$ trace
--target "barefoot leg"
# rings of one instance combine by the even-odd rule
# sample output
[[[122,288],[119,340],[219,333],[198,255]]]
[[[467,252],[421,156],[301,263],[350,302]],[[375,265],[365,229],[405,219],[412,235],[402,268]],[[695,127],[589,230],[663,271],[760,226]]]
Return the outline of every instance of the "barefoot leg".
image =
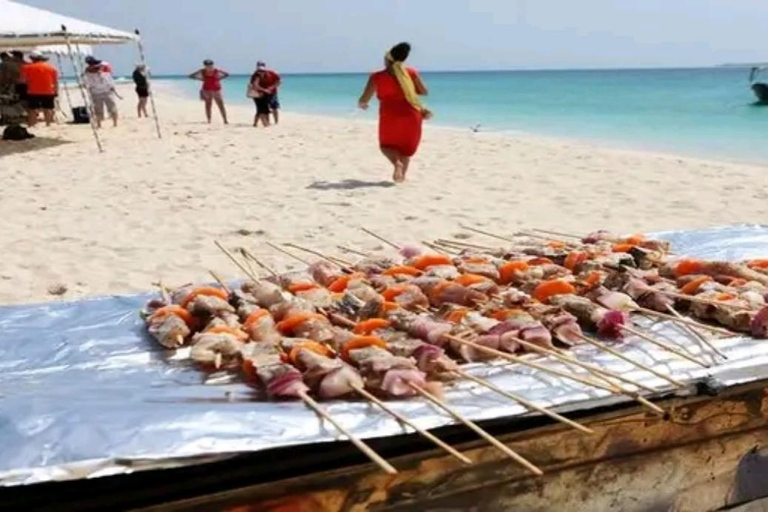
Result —
[[[403,172],[400,153],[396,149],[381,147],[381,151],[384,155],[392,164],[394,168],[393,177],[393,181],[397,182],[401,182],[403,178]]]
[[[400,160],[402,167],[402,180],[404,181],[406,177],[408,170],[410,164],[411,158],[406,156],[401,156]]]

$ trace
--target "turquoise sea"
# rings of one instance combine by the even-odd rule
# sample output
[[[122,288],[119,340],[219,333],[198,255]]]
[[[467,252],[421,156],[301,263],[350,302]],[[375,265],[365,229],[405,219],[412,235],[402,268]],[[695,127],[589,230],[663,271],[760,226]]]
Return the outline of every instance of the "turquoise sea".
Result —
[[[754,105],[754,98],[748,86],[748,69],[721,67],[701,69],[584,70],[458,72],[422,72],[430,92],[427,103],[435,113],[434,124],[464,127],[479,125],[481,131],[501,132],[506,131],[564,137],[610,144],[614,146],[665,151],[703,157],[768,163],[768,107]],[[375,119],[375,109],[367,113],[355,111],[356,100],[367,78],[367,74],[286,74],[279,96],[284,109],[291,111]],[[231,76],[225,83],[225,95],[229,102],[250,102],[245,96],[247,76]],[[190,94],[196,94],[198,84],[180,77],[163,77],[171,80]]]

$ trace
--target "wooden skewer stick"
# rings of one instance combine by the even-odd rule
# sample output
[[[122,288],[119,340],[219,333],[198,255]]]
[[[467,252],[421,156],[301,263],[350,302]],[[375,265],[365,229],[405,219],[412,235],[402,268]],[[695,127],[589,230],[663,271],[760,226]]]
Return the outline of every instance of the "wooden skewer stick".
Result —
[[[446,247],[441,247],[426,241],[421,241],[422,245],[426,246],[439,254],[455,255],[459,253],[454,249]]]
[[[492,390],[497,393],[521,404],[528,409],[536,411],[549,417],[557,421],[565,424],[585,433],[594,434],[593,430],[581,424],[567,418],[544,407],[538,405],[514,393],[505,390],[488,381],[475,376],[461,369],[455,369],[452,373]]]
[[[493,250],[496,248],[488,246],[475,244],[462,241],[445,239],[437,239],[434,243],[439,243],[443,245],[449,245],[459,247],[466,247],[483,250]]]
[[[394,243],[369,230],[361,226],[361,230],[366,233],[384,243],[397,250],[401,250],[401,247]]]
[[[391,408],[391,407],[363,388],[357,385],[353,385],[353,389],[365,399],[375,404],[402,424],[410,427],[418,433],[463,463],[470,465],[474,463],[471,460],[460,452],[428,431],[420,427],[404,416]]]
[[[721,301],[707,299],[696,296],[687,295],[663,290],[654,290],[655,293],[658,293],[682,300],[704,304],[731,308],[741,310],[751,310],[749,306],[744,306]]]
[[[706,346],[708,347],[718,355],[723,358],[727,360],[729,358],[715,346],[711,343],[709,339],[701,333],[697,331],[692,327],[686,323],[682,323],[681,326],[684,329],[690,334],[702,342]],[[667,309],[676,317],[680,319],[683,319],[682,315],[673,307],[671,305],[667,305]]]
[[[547,355],[559,360],[582,368],[586,370],[607,376],[621,381],[650,392],[655,392],[655,389],[641,384],[624,377],[617,373],[613,372],[592,364],[583,362],[573,357],[560,352],[547,349],[518,338],[513,338],[515,342],[520,344],[528,349],[541,354]]]
[[[309,266],[312,263],[294,254],[275,244],[269,242],[265,242],[266,245],[275,250],[305,265]]]
[[[476,424],[463,416],[456,411],[446,403],[424,389],[410,382],[408,384],[414,391],[428,400],[446,412],[455,419],[472,430],[495,447],[500,451],[536,475],[542,475],[543,471],[509,448]]]
[[[524,236],[532,238],[540,239],[545,241],[557,243],[562,244],[566,247],[574,248],[577,247],[575,244],[561,240],[555,239],[550,238],[552,237],[536,234],[538,233],[533,233],[526,231],[520,231],[514,234],[517,236]]]
[[[212,270],[208,270],[210,274],[214,279],[222,288],[227,294],[231,294],[233,292],[232,291],[228,286],[221,278],[219,275]]]
[[[279,277],[279,273],[274,269],[266,264],[257,257],[252,253],[246,249],[241,247],[240,251],[243,257],[252,261],[260,267],[265,270],[274,277]]]
[[[581,334],[576,334],[580,339],[586,343],[627,362],[644,370],[664,380],[677,387],[681,388],[685,387],[685,384],[678,380],[658,371],[651,367],[638,362],[630,358],[608,346],[598,341]]]
[[[345,246],[337,245],[337,248],[341,249],[343,251],[360,256],[365,258],[369,258],[373,256],[372,255],[368,253],[363,252],[359,250],[350,248]]]
[[[677,348],[656,339],[638,330],[628,326],[620,325],[619,328],[623,331],[630,333],[663,349],[678,356],[705,368],[709,368],[710,366],[687,353]]]
[[[397,474],[398,472],[395,468],[379,455],[364,442],[353,434],[340,424],[318,403],[304,391],[300,391],[299,396],[309,408],[336,428],[339,432],[345,436],[362,452],[367,456],[385,472],[391,474]]]
[[[499,235],[468,226],[459,223],[460,228],[477,233],[482,234],[489,237],[509,242],[513,242],[515,241],[511,238],[504,237]]]
[[[572,380],[579,383],[609,392],[613,394],[622,394],[632,398],[645,406],[657,414],[664,415],[665,411],[661,408],[651,403],[635,392],[626,390],[623,391],[615,386],[605,384],[580,376],[553,368],[504,352],[477,344],[462,338],[450,335],[444,335],[445,338],[467,345],[479,351],[548,373]]]
[[[535,228],[532,228],[532,231],[535,231],[552,235],[575,239],[581,241],[582,237],[576,235],[565,233],[554,231]]]
[[[234,264],[248,277],[254,281],[258,281],[259,279],[257,275],[253,272],[248,269],[227,249],[218,241],[214,241],[214,243]]]
[[[167,304],[171,304],[171,299],[166,288],[163,283],[162,280],[158,280],[156,284],[158,287],[161,295],[161,299]]]
[[[700,328],[706,330],[716,333],[728,336],[739,335],[729,330],[705,324],[686,318],[676,312],[678,316],[675,316],[659,312],[647,308],[637,307],[634,311],[641,313],[644,315],[655,317],[671,321],[675,323],[688,325],[692,327]]]
[[[291,243],[285,243],[284,245],[307,253],[312,254],[318,257],[335,265],[339,265],[339,261],[343,261],[344,261],[343,266],[350,266],[353,264],[351,262],[345,261],[338,258],[333,259],[318,251]],[[338,261],[333,261],[337,259]]]

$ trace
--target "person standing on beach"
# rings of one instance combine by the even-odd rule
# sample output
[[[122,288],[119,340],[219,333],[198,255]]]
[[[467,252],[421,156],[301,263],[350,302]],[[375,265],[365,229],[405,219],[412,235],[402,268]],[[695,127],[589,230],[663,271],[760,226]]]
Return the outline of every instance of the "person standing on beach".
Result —
[[[28,126],[33,127],[37,122],[39,113],[42,109],[46,126],[50,126],[54,120],[55,102],[58,92],[58,70],[47,62],[47,57],[34,51],[30,56],[31,63],[23,66],[21,74],[26,84],[26,92],[28,116]]]
[[[113,78],[111,74],[111,67],[105,65],[99,60],[92,57],[86,60],[89,64],[83,75],[85,85],[90,94],[92,101],[94,113],[97,125],[100,128],[105,116],[105,106],[113,122],[113,127],[116,127],[118,123],[118,111],[115,99],[117,95]]]
[[[212,103],[215,102],[223,119],[224,124],[228,124],[227,115],[223,99],[221,80],[225,79],[230,76],[227,72],[214,67],[214,62],[207,58],[203,63],[204,67],[189,75],[189,78],[202,81],[202,87],[199,95],[205,104],[205,112],[208,123],[210,124],[212,119]]]
[[[366,110],[372,97],[375,93],[379,101],[379,143],[381,151],[394,167],[393,180],[398,183],[404,181],[409,167],[411,157],[415,154],[420,143],[423,119],[428,119],[433,115],[420,102],[419,96],[428,94],[427,89],[416,69],[405,67],[404,62],[408,58],[411,48],[408,43],[403,42],[394,46],[385,56],[385,69],[372,73],[358,102],[359,108]]]
[[[267,97],[267,101],[271,113],[274,119],[274,124],[278,124],[279,120],[279,113],[280,105],[278,97],[278,89],[281,84],[281,78],[279,74],[273,70],[268,69],[263,61],[259,61],[257,64],[257,72],[261,78],[259,79],[261,87],[265,89],[265,93]]]
[[[141,64],[137,64],[133,73],[132,78],[135,84],[135,91],[138,97],[137,112],[139,118],[143,117],[148,118],[147,107],[147,100],[149,96],[149,85],[147,75],[148,71],[145,65]]]

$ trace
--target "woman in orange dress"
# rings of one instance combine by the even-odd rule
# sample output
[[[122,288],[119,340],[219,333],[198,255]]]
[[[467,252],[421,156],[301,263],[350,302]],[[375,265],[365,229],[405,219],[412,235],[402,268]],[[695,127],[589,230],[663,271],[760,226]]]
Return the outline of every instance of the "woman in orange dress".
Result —
[[[409,43],[399,43],[390,50],[385,57],[385,69],[372,74],[369,79],[358,103],[360,108],[365,110],[375,93],[380,103],[379,114],[379,142],[381,151],[394,166],[393,181],[404,182],[411,158],[416,152],[421,139],[422,121],[431,117],[431,113],[420,103],[419,95],[427,95],[427,90],[417,71],[404,65],[411,49]]]

